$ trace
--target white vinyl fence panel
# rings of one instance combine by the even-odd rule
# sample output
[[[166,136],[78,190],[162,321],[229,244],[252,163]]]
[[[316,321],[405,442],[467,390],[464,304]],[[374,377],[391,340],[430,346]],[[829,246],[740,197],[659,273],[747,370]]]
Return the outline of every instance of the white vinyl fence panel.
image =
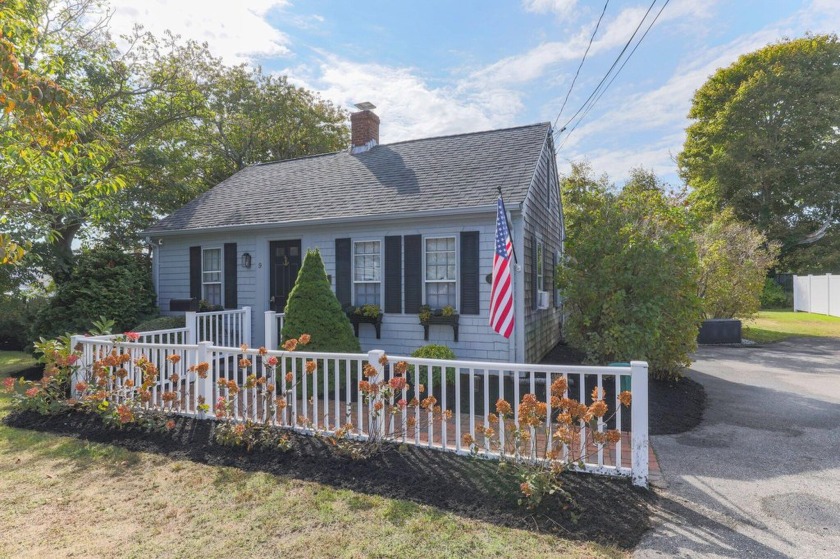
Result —
[[[840,276],[829,274],[823,275],[793,276],[794,310],[840,317]]]
[[[510,456],[504,444],[504,429],[500,433],[502,446],[492,450],[486,431],[491,425],[498,400],[507,400],[513,411],[512,420],[519,426],[518,412],[523,395],[530,394],[547,406],[548,428],[542,436],[532,428],[530,460],[548,460],[553,430],[561,424],[551,409],[550,385],[561,376],[567,380],[567,396],[588,404],[594,387],[603,393],[610,412],[593,424],[580,422],[581,435],[570,444],[581,446],[579,450],[563,446],[563,453],[584,456],[577,468],[594,474],[629,476],[636,485],[647,486],[649,462],[647,362],[615,367],[566,366],[427,359],[390,355],[386,365],[380,350],[357,354],[270,350],[213,345],[207,341],[196,344],[160,344],[76,336],[71,343],[82,346],[81,362],[72,386],[79,381],[92,382],[95,362],[110,368],[105,372],[116,404],[140,398],[145,407],[202,419],[215,419],[212,407],[220,399],[232,403],[231,421],[258,421],[303,432],[331,434],[343,426],[352,425],[351,436],[362,440],[377,434],[386,440],[468,455],[474,450],[463,441],[468,433],[487,459]],[[366,400],[360,385],[366,364],[374,368],[377,376],[369,381],[393,381],[399,374],[391,364],[405,362],[407,384],[388,401]],[[592,445],[591,433],[608,429],[619,431],[620,438],[614,443]],[[144,378],[137,362],[153,364],[152,388],[140,394]],[[403,404],[412,400],[434,399],[434,409]],[[633,399],[629,410],[620,404],[619,393],[629,389]],[[189,368],[205,363],[206,376]],[[293,388],[287,389],[283,379],[289,373]],[[277,359],[276,368],[268,365],[272,357]],[[276,397],[284,401],[283,407],[274,404]],[[201,405],[211,405],[210,411],[202,411]],[[373,412],[384,407],[389,413]],[[315,367],[307,373],[307,362]]]

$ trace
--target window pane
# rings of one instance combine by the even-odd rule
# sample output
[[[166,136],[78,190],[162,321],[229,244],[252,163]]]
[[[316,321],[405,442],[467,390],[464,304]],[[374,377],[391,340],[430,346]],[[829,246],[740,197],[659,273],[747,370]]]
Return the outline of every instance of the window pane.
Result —
[[[455,306],[455,282],[439,282],[435,283],[426,283],[426,304],[433,308],[442,308],[446,306]]]
[[[368,241],[366,242],[356,242],[354,245],[355,254],[354,263],[354,281],[379,281],[381,269],[380,241]]]
[[[380,283],[355,283],[355,306],[372,305],[380,305]]]
[[[425,277],[427,281],[454,281],[456,278],[456,270],[455,237],[447,237],[445,238],[427,238],[425,246],[426,250],[425,259]]]
[[[221,249],[209,249],[203,251],[203,271],[221,271]]]
[[[203,272],[203,281],[206,283],[221,282],[221,272]]]
[[[204,287],[204,299],[212,305],[221,305],[221,284],[205,284]]]

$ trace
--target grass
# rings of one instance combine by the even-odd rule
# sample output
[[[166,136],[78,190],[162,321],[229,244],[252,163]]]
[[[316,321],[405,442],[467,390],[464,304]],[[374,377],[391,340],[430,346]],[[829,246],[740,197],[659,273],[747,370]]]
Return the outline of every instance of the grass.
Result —
[[[755,318],[746,322],[742,334],[744,338],[761,343],[769,343],[800,336],[840,338],[840,318],[825,315],[788,311],[761,311]]]
[[[6,375],[35,365],[36,361],[30,354],[16,351],[0,351],[0,375]]]
[[[566,540],[555,536],[502,527],[454,515],[437,508],[261,473],[252,473],[232,468],[216,467],[53,435],[0,426],[0,551],[0,558],[81,557],[264,557],[282,552],[283,557],[392,557],[399,556],[472,557],[544,557],[599,558],[626,557],[624,552],[592,543]],[[33,364],[24,354],[0,352],[0,378]],[[9,395],[0,395],[0,417],[9,412]]]

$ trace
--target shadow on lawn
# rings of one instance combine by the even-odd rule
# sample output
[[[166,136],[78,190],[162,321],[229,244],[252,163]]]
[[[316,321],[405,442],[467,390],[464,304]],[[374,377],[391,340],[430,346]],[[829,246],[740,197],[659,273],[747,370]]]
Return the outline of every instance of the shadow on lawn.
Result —
[[[4,419],[9,426],[73,436],[83,440],[111,444],[134,451],[150,452],[217,466],[235,467],[247,471],[261,471],[289,478],[321,483],[334,487],[437,507],[458,515],[498,525],[556,534],[566,538],[588,541],[630,549],[637,545],[649,527],[649,506],[655,499],[653,493],[633,487],[627,479],[612,479],[593,475],[569,474],[564,475],[564,487],[578,505],[570,508],[558,495],[547,498],[543,507],[533,514],[517,505],[518,479],[499,471],[497,463],[413,446],[395,447],[371,459],[355,461],[336,456],[327,444],[316,438],[291,433],[294,443],[291,451],[257,451],[247,454],[243,449],[225,447],[212,443],[213,422],[178,417],[175,431],[166,434],[148,433],[134,429],[117,430],[104,426],[97,416],[73,413],[56,416],[42,416],[32,413],[15,413]],[[79,457],[80,467],[90,462],[88,458]]]

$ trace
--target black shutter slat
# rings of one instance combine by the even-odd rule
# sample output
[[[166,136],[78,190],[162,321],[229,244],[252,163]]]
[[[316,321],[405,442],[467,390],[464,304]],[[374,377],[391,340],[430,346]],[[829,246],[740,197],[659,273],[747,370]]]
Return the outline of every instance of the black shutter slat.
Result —
[[[402,313],[402,236],[385,236],[384,286],[385,302],[384,312],[388,313]]]
[[[404,237],[404,291],[405,313],[419,313],[422,302],[422,239],[421,235],[410,235]]]
[[[538,269],[537,266],[537,241],[536,237],[532,237],[531,242],[531,287],[532,293],[531,295],[532,309],[536,310],[538,306],[538,297],[537,274]]]
[[[351,238],[335,239],[336,269],[336,296],[343,307],[351,304],[352,299],[351,254]]]
[[[202,254],[200,246],[194,246],[189,249],[190,298],[200,300],[202,297]]]
[[[479,294],[480,283],[479,278],[479,231],[466,231],[460,233],[460,244],[461,254],[460,263],[461,303],[460,313],[468,315],[479,314],[480,299]]]
[[[224,307],[227,309],[236,309],[238,304],[237,295],[238,295],[237,282],[237,243],[225,243],[223,251],[224,255]]]

